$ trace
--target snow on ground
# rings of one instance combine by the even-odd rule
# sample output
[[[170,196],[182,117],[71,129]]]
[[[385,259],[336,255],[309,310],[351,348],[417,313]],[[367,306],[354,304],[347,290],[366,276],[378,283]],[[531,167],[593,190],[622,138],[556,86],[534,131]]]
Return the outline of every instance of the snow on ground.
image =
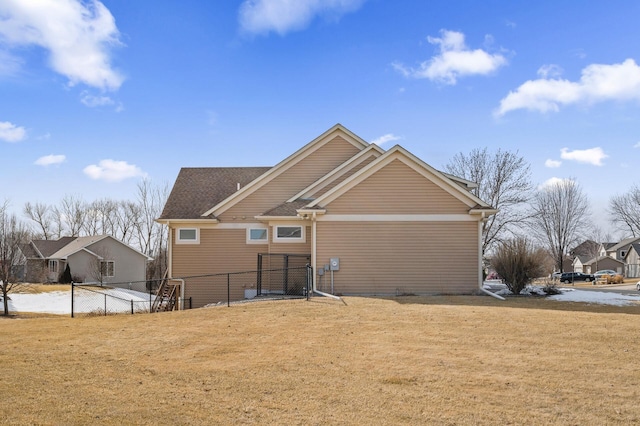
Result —
[[[104,311],[106,302],[107,311],[113,313],[119,312],[124,313],[131,313],[131,301],[133,301],[134,311],[148,311],[153,298],[149,294],[132,290],[115,288],[101,288],[90,291],[76,288],[74,307],[75,312],[83,313]],[[16,293],[9,293],[9,312],[31,312],[36,313],[71,314],[71,291],[57,291],[52,292],[32,294]],[[563,294],[548,296],[547,300],[591,303],[624,306],[636,304],[640,304],[640,295],[630,295],[611,292],[601,292],[582,290],[570,288],[560,288]],[[511,294],[503,283],[485,283],[485,288],[503,296]],[[526,291],[530,294],[536,294],[543,295],[542,287],[530,286]]]
[[[134,311],[148,311],[153,300],[148,293],[144,293],[132,290],[115,288],[104,288],[92,289],[91,291],[76,287],[74,298],[74,312],[84,313],[104,311],[106,302],[106,308],[109,313],[131,312],[131,301],[133,301]],[[9,293],[9,312],[17,312],[49,313],[56,314],[71,314],[71,291],[56,291],[35,294],[21,293]]]
[[[608,291],[606,292],[582,290],[578,289],[560,287],[561,294],[548,296],[546,300],[572,302],[580,302],[621,306],[640,304],[640,295],[633,295],[617,293]],[[507,289],[506,285],[495,281],[484,283],[484,288],[502,296],[511,295],[511,292]],[[543,287],[539,286],[529,286],[521,293],[528,294],[544,295]]]

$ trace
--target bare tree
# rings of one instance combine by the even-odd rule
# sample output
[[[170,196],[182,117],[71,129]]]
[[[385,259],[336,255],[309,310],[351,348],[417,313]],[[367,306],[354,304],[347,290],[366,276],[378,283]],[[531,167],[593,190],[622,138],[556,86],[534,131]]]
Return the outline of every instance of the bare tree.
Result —
[[[166,228],[154,220],[160,216],[168,195],[168,185],[154,187],[149,180],[143,180],[138,185],[138,201],[137,205],[138,211],[136,226],[137,238],[142,252],[154,259],[148,269],[148,278],[160,278],[166,268],[166,249],[164,246],[166,238]]]
[[[4,307],[4,316],[9,315],[8,301],[7,294],[16,286],[16,278],[14,275],[14,267],[19,264],[23,255],[20,249],[22,245],[27,243],[29,235],[26,225],[18,220],[15,214],[9,214],[8,209],[9,204],[6,200],[0,207],[0,285]]]
[[[490,216],[484,225],[482,247],[483,253],[489,251],[498,242],[513,235],[515,228],[525,223],[528,216],[524,206],[530,199],[532,188],[530,166],[518,152],[504,151],[500,149],[492,153],[486,148],[472,150],[468,155],[457,153],[445,167],[447,172],[456,176],[472,181],[478,185],[472,192],[477,197],[499,210],[497,214]]]
[[[25,215],[35,223],[37,229],[36,234],[46,240],[52,239],[54,235],[52,220],[52,212],[51,207],[43,203],[35,202],[37,203],[32,204],[28,201],[25,205],[23,210]]]
[[[531,226],[540,242],[547,247],[556,264],[559,271],[563,272],[563,261],[569,250],[574,245],[589,226],[588,218],[589,214],[588,200],[575,180],[571,179],[564,179],[541,188],[535,195],[532,204]]]
[[[640,235],[640,188],[636,185],[631,188],[627,193],[620,195],[616,195],[611,198],[609,202],[609,212],[612,218],[612,222],[625,232],[631,232],[632,236],[635,237]]]
[[[73,236],[75,237],[79,236],[85,221],[87,210],[86,203],[79,197],[72,195],[65,195],[60,204],[59,213],[61,213],[63,220],[66,225],[66,229],[69,236]]]

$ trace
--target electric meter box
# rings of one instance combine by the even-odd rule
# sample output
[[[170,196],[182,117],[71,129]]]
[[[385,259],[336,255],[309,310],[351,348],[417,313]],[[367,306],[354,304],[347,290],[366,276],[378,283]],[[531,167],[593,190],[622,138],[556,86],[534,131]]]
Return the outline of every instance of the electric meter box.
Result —
[[[330,261],[330,270],[334,271],[338,271],[340,267],[340,262],[339,258],[331,258]]]
[[[324,268],[319,268],[317,272],[318,276],[323,276],[325,271]]]

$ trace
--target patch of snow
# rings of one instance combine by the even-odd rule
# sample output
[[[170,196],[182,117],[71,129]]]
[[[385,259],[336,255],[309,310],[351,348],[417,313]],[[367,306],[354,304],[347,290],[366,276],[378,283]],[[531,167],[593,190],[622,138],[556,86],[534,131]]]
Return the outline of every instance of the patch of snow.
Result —
[[[106,299],[107,312],[116,313],[131,312],[131,301],[133,301],[134,311],[147,311],[155,296],[145,293],[127,289],[113,288],[92,289],[91,291],[76,288],[74,296],[74,311],[81,313],[95,312],[100,311],[104,312]],[[71,314],[71,291],[56,291],[50,292],[33,294],[15,293],[9,293],[9,312],[26,312],[60,314]]]
[[[623,306],[640,304],[640,295],[629,295],[612,292],[602,292],[582,290],[570,288],[558,288],[561,294],[547,296],[547,300],[590,303]],[[507,288],[506,284],[485,281],[483,285],[484,288],[493,292],[498,295],[505,296],[512,295],[512,292]],[[535,295],[546,296],[542,286],[527,286],[522,292],[523,295]]]

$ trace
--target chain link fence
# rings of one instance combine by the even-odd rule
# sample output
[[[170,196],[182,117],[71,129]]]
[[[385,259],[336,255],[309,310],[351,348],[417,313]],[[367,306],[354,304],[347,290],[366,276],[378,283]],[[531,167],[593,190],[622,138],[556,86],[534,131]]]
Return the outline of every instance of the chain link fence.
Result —
[[[313,270],[309,265],[285,268],[267,269],[228,273],[200,275],[158,280],[151,280],[136,282],[100,284],[72,283],[71,300],[71,316],[103,316],[107,315],[147,313],[178,309],[192,309],[211,305],[228,304],[242,301],[281,298],[309,298],[312,287]]]
[[[71,283],[71,316],[99,316],[121,314],[149,313],[152,309],[153,303],[156,298],[157,290],[163,280],[138,281],[102,284],[98,283]]]

